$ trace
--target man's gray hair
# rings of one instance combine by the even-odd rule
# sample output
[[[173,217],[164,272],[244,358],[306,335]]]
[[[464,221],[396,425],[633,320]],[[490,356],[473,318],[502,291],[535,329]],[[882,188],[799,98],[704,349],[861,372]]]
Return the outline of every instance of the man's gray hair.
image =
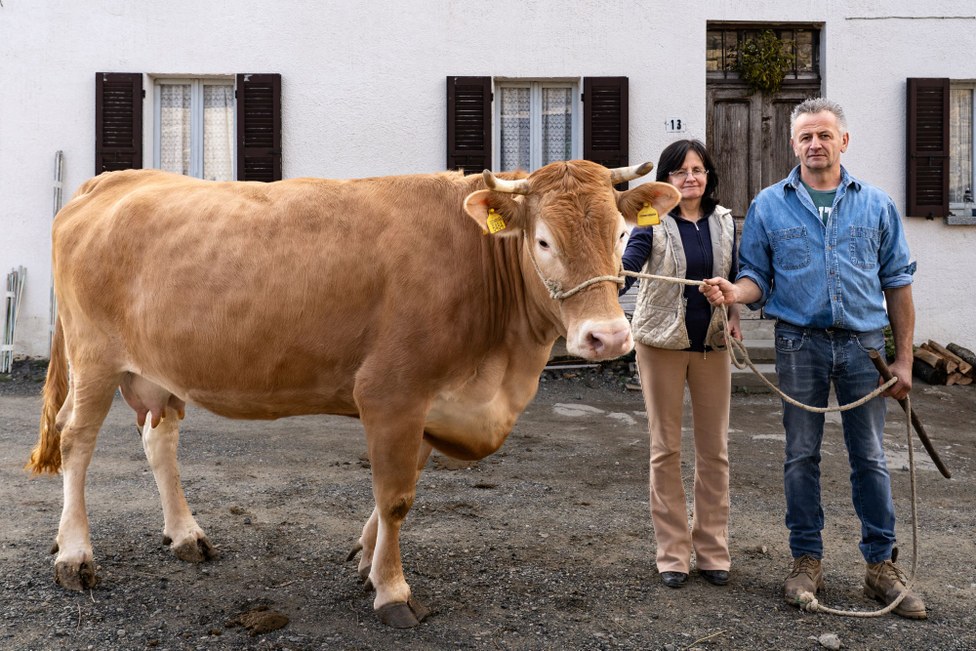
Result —
[[[808,114],[814,114],[825,111],[832,113],[836,118],[841,134],[846,133],[847,129],[846,118],[843,109],[838,103],[823,97],[806,99],[796,106],[791,113],[790,124],[791,137],[793,135],[795,122],[801,115]]]

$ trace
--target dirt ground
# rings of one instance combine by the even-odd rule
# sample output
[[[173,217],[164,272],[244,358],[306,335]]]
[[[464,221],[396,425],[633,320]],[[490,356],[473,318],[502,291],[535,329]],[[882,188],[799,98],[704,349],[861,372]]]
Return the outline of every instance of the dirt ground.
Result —
[[[182,429],[180,456],[188,501],[222,557],[200,566],[177,561],[160,543],[162,520],[155,486],[129,410],[118,400],[103,428],[88,480],[88,506],[100,583],[92,592],[70,593],[54,585],[51,548],[61,509],[61,478],[30,479],[21,468],[36,438],[40,385],[28,371],[0,386],[0,649],[34,650],[51,649],[417,649],[822,649],[835,638],[846,649],[976,649],[976,387],[929,387],[917,380],[912,402],[954,477],[944,480],[917,444],[919,557],[918,588],[928,603],[930,619],[915,623],[892,615],[863,619],[799,612],[779,597],[789,561],[781,481],[782,441],[779,402],[770,395],[735,394],[731,419],[732,580],[725,588],[710,586],[694,573],[684,590],[666,589],[657,576],[648,506],[648,442],[641,394],[625,388],[623,374],[610,368],[547,372],[539,394],[499,453],[477,463],[457,463],[435,455],[424,472],[402,539],[404,567],[415,595],[433,609],[432,615],[417,628],[400,632],[379,625],[348,554],[373,506],[362,430],[356,419],[306,417],[270,422],[229,421],[191,407]],[[863,563],[856,546],[859,528],[851,506],[847,465],[836,414],[830,414],[824,448],[826,606],[871,611],[878,606],[861,595]],[[910,489],[904,419],[891,401],[887,443],[894,485],[902,559],[909,568],[912,550]],[[263,633],[240,626],[259,608],[285,626]],[[687,483],[693,467],[685,461]]]

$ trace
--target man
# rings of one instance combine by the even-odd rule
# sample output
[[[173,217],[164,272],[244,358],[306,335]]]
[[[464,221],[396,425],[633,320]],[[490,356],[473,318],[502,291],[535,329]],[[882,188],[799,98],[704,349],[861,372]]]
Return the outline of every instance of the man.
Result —
[[[740,248],[740,271],[734,284],[723,278],[710,278],[701,290],[713,305],[745,303],[776,318],[776,358],[780,388],[794,399],[809,406],[826,407],[831,384],[841,405],[852,402],[876,389],[881,379],[867,352],[870,348],[884,351],[883,326],[891,324],[896,356],[889,368],[898,381],[884,393],[901,400],[911,390],[914,314],[911,284],[916,265],[910,258],[899,214],[887,194],[852,177],[839,161],[850,140],[842,107],[834,102],[818,97],[797,105],[791,116],[791,146],[800,163],[786,179],[758,193],[747,212]],[[882,443],[886,403],[878,397],[841,415],[850,465],[853,505],[862,525],[860,549],[867,563],[864,594],[887,604],[906,591],[904,573],[897,565],[891,485]],[[783,589],[789,603],[800,606],[805,593],[815,594],[823,585],[823,516],[820,493],[820,466],[824,416],[784,402],[786,520],[794,563]],[[907,618],[923,619],[927,616],[923,600],[909,592],[893,612]]]

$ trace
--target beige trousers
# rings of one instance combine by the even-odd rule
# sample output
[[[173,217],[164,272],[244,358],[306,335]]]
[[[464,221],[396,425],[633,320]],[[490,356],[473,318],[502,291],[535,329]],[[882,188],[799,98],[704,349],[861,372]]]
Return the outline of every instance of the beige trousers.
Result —
[[[637,343],[636,354],[642,389],[649,420],[650,444],[650,500],[652,520],[657,544],[656,563],[659,571],[689,572],[692,550],[696,555],[698,569],[730,570],[730,558],[728,543],[729,493],[728,430],[731,387],[730,362],[727,352],[717,351],[707,353],[667,350]],[[685,383],[689,389],[691,397],[695,459],[693,512],[690,532],[681,468],[682,422]]]

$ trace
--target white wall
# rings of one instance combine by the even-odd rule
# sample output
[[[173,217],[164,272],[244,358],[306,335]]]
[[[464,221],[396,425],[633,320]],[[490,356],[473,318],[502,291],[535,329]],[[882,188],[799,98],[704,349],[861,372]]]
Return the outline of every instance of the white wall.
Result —
[[[847,108],[853,141],[844,162],[855,175],[885,188],[904,209],[905,78],[913,75],[976,79],[976,8],[970,0],[824,2],[817,0],[688,3],[536,0],[497,0],[487,3],[441,0],[320,1],[176,0],[149,3],[120,0],[2,0],[0,24],[0,274],[21,263],[28,268],[28,286],[17,331],[16,353],[37,356],[47,355],[53,164],[56,150],[65,152],[65,202],[94,169],[94,72],[102,71],[197,75],[277,71],[283,78],[283,175],[351,177],[441,170],[445,163],[445,78],[449,75],[536,77],[628,76],[630,80],[630,161],[653,160],[675,136],[664,131],[666,118],[682,117],[689,137],[705,137],[705,29],[708,20],[817,22],[825,25],[823,66],[826,92]],[[976,302],[962,295],[962,279],[976,276],[976,227],[949,227],[938,221],[907,219],[908,236],[919,265],[915,294],[918,311],[917,340],[933,339],[976,347]],[[146,109],[146,143],[151,143],[151,110]]]

